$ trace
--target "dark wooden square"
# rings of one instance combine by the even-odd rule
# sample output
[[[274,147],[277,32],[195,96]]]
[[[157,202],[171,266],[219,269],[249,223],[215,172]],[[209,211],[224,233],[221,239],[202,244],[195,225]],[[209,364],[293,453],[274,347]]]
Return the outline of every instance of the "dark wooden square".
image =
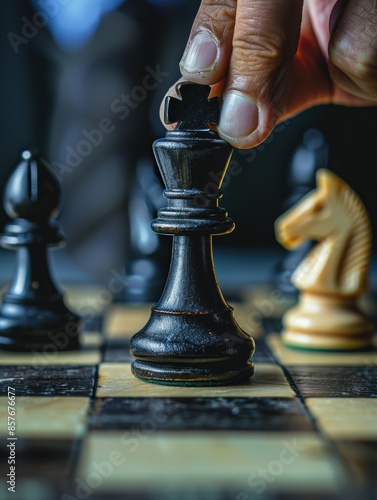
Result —
[[[293,398],[227,398],[219,397],[207,398],[194,397],[192,398],[101,398],[96,400],[90,424],[93,429],[110,429],[117,430],[133,428],[140,428],[144,425],[152,425],[154,429],[165,430],[229,430],[288,431],[312,431],[312,425],[300,400]]]
[[[294,366],[288,367],[288,371],[302,396],[305,397],[366,397],[373,398],[377,397],[377,366]]]
[[[10,386],[15,389],[16,396],[92,396],[95,383],[96,366],[38,366],[34,367],[26,365],[12,365],[10,366],[0,366],[0,395],[7,395],[8,387]]]

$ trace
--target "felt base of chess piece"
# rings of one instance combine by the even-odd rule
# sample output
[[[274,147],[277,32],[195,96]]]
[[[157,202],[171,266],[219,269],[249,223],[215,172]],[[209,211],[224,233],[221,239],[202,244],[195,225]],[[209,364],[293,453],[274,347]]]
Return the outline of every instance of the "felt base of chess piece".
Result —
[[[324,296],[302,292],[298,305],[286,312],[283,318],[283,325],[282,340],[287,346],[307,349],[322,350],[353,350],[365,348],[371,345],[374,329],[373,322],[360,311],[354,297]]]
[[[5,226],[0,242],[3,247],[16,250],[18,255],[15,275],[9,289],[4,296],[0,310],[0,348],[17,351],[35,351],[56,352],[77,349],[79,345],[78,335],[81,324],[79,317],[65,306],[62,295],[57,288],[52,278],[47,255],[47,247],[61,245],[64,241],[59,225],[52,219],[56,214],[60,199],[60,188],[59,183],[50,169],[35,151],[24,151],[21,160],[12,173],[7,183],[4,196],[4,206],[12,221]]]

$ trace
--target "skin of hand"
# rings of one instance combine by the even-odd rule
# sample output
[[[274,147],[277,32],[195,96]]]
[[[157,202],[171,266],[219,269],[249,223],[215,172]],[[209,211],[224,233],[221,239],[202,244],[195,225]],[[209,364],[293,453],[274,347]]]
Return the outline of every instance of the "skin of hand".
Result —
[[[276,123],[316,104],[332,103],[353,106],[377,105],[377,0],[202,0],[189,37],[180,65],[182,80],[211,85],[212,89],[211,95],[220,95],[222,102],[221,113],[217,131],[221,137],[235,147],[242,149],[255,147],[268,137]],[[168,95],[174,95],[174,88],[168,90]]]

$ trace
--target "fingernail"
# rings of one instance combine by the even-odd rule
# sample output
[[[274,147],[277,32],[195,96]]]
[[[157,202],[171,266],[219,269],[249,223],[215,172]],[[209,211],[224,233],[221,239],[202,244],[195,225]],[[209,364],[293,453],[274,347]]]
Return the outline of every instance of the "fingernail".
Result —
[[[238,138],[248,136],[258,128],[258,109],[254,101],[250,98],[240,93],[231,91],[226,94],[223,103],[218,128],[223,134],[232,138]]]
[[[188,73],[196,73],[206,71],[210,71],[216,63],[218,50],[217,44],[213,37],[208,32],[199,32],[193,39],[186,53],[183,57],[180,63],[182,69]]]

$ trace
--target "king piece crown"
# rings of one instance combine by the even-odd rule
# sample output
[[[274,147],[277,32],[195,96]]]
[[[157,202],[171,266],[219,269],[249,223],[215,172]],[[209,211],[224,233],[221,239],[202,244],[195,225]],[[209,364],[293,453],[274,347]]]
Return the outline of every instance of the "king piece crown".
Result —
[[[219,115],[219,101],[217,97],[209,98],[210,86],[206,85],[195,84],[190,82],[181,82],[176,85],[177,98],[168,96],[165,101],[165,114],[164,119],[166,124],[178,123],[175,130],[211,131],[209,124],[214,125],[218,125]]]

